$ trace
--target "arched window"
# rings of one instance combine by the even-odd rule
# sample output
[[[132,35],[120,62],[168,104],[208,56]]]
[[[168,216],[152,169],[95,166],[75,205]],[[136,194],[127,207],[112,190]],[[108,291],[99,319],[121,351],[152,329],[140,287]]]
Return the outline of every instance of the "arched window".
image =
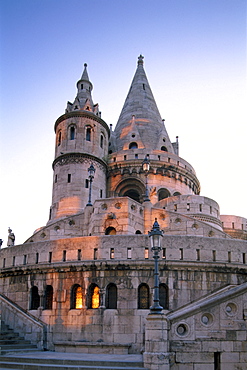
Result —
[[[91,129],[92,128],[88,127],[86,129],[86,141],[91,141]]]
[[[37,286],[33,286],[31,289],[30,294],[30,309],[33,310],[37,310],[39,308],[40,304],[40,297],[38,292],[38,288]]]
[[[138,148],[138,144],[135,142],[133,142],[129,144],[129,149],[137,149]]]
[[[167,152],[168,151],[166,147],[164,145],[163,147],[162,145],[161,150]]]
[[[158,192],[158,199],[159,201],[166,198],[170,197],[170,192],[166,189],[162,188],[164,189],[160,189]]]
[[[138,290],[138,309],[149,309],[150,305],[149,300],[149,287],[148,285],[143,283],[144,284],[139,285]]]
[[[104,138],[103,134],[101,134],[100,139],[100,147],[103,148]]]
[[[82,307],[82,287],[80,285],[76,284],[72,287],[71,292],[71,309],[81,309]]]
[[[161,284],[163,283],[159,284],[159,298],[160,304],[164,309],[168,309],[168,286],[165,284]]]
[[[182,194],[180,192],[176,192],[172,195],[174,196],[178,196]]]
[[[111,283],[107,286],[106,293],[106,308],[109,309],[117,309],[117,288],[115,284]]]
[[[95,284],[91,284],[88,290],[88,308],[95,309],[99,308],[100,304],[100,291],[99,287]]]
[[[116,235],[116,229],[113,227],[108,227],[105,231],[105,235]]]
[[[44,309],[52,310],[50,309],[52,309],[53,297],[53,287],[51,285],[47,285],[45,290],[44,301]]]
[[[61,144],[61,131],[59,131],[58,136],[58,146],[62,145]]]
[[[135,234],[141,234],[143,233],[139,230],[136,230]]]
[[[75,126],[71,126],[70,128],[69,137],[70,140],[74,140],[75,138]]]

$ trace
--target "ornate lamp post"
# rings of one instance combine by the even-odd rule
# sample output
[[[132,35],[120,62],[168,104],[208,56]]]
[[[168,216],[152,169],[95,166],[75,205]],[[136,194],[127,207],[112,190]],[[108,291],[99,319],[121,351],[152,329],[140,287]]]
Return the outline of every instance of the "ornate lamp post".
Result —
[[[148,194],[148,186],[147,179],[150,167],[150,162],[147,156],[147,154],[143,162],[142,163],[142,167],[145,173],[146,179],[145,189],[145,193],[144,202],[146,201],[150,201]]]
[[[153,304],[150,308],[150,313],[153,314],[161,314],[163,308],[159,303],[159,272],[158,265],[159,253],[161,250],[161,239],[163,236],[163,232],[160,228],[156,217],[153,225],[152,230],[148,232],[151,242],[151,250],[154,252],[153,257],[155,262],[154,277],[154,293]]]
[[[92,184],[92,183],[96,169],[94,167],[92,163],[88,169],[89,186],[89,196],[87,206],[92,206],[91,200]]]

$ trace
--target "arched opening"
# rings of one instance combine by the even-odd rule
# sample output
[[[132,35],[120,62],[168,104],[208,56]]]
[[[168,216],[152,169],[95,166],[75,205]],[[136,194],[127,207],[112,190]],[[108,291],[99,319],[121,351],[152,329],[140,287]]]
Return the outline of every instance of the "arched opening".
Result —
[[[149,301],[150,300],[149,295],[149,286],[147,284],[143,283],[139,285],[138,290],[138,309],[149,309],[150,304]]]
[[[131,142],[129,145],[129,149],[137,149],[138,148],[138,144],[135,142]]]
[[[167,189],[163,188],[161,189],[159,189],[158,194],[158,199],[159,201],[166,198],[170,197],[170,193]]]
[[[87,127],[86,130],[86,141],[91,141],[91,127]]]
[[[71,126],[70,129],[69,134],[69,138],[70,140],[74,140],[75,138],[75,126]]]
[[[52,309],[53,297],[53,287],[51,285],[47,285],[45,290],[44,301],[44,309],[50,310]]]
[[[139,230],[136,230],[135,234],[141,234],[143,233]]]
[[[182,194],[180,192],[176,192],[172,195],[174,196],[178,196]]]
[[[88,308],[92,309],[96,309],[99,308],[100,304],[100,291],[99,287],[95,284],[91,284],[88,291]]]
[[[168,309],[169,304],[168,299],[168,286],[165,284],[161,283],[160,285],[159,283],[159,298],[160,304],[164,309]]]
[[[115,284],[111,283],[107,286],[106,291],[106,308],[109,309],[117,309],[117,288]]]
[[[161,150],[167,152],[168,151],[166,147],[164,145],[163,147],[162,145]]]
[[[116,235],[116,229],[113,227],[108,227],[105,231],[105,235]]]
[[[37,286],[33,286],[31,289],[30,294],[30,309],[33,310],[37,310],[39,308],[40,304],[40,297],[38,292],[38,288]]]
[[[83,296],[82,291],[82,287],[78,284],[74,284],[71,290],[71,309],[81,309],[82,307],[82,300]]]
[[[127,179],[122,181],[117,187],[115,191],[120,197],[125,196],[127,196],[134,200],[138,202],[142,202],[142,198],[145,193],[145,186],[141,181],[136,179],[137,178],[129,178]]]

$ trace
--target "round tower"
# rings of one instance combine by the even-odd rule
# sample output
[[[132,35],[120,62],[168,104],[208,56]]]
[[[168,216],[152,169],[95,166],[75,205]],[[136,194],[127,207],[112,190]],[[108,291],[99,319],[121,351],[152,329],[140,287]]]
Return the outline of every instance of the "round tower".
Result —
[[[110,132],[108,126],[101,118],[98,104],[93,103],[91,92],[92,92],[93,86],[89,79],[87,71],[87,65],[84,63],[84,70],[80,80],[77,83],[77,94],[73,103],[68,102],[65,114],[59,117],[55,123],[55,132],[56,136],[55,149],[55,158],[53,164],[54,175],[53,180],[52,204],[50,210],[50,215],[48,223],[50,223],[56,219],[80,213],[84,209],[88,202],[90,182],[88,176],[88,169],[92,163],[96,171],[92,184],[92,200],[100,198],[106,197],[106,159],[108,152],[108,142]]]

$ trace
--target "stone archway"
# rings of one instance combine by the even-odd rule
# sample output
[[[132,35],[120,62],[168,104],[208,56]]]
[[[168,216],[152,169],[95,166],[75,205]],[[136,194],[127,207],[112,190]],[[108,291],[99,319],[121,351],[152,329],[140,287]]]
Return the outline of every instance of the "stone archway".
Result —
[[[116,193],[121,197],[123,196],[127,196],[132,199],[138,202],[142,203],[142,199],[144,194],[145,194],[145,187],[143,183],[139,180],[135,178],[129,178],[124,180],[118,185],[116,189]]]

